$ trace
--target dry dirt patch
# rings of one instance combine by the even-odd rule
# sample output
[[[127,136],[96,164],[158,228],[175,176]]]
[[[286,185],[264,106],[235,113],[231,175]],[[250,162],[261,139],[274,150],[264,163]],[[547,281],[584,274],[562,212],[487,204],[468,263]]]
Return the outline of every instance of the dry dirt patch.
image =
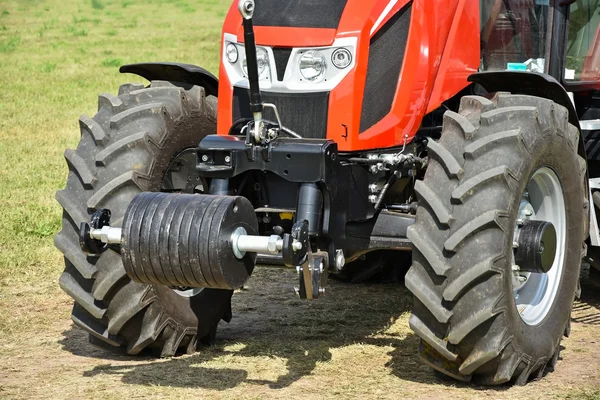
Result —
[[[200,398],[456,398],[599,398],[600,388],[600,291],[585,284],[583,298],[574,305],[572,336],[564,341],[563,357],[554,373],[525,387],[488,389],[459,384],[439,377],[420,363],[415,351],[419,340],[407,329],[411,298],[403,285],[355,285],[333,282],[326,297],[313,302],[299,301],[292,291],[296,275],[290,270],[258,269],[247,288],[234,296],[234,320],[229,324],[222,324],[217,344],[194,355],[161,360],[149,356],[137,358],[114,354],[90,344],[86,334],[68,322],[69,303],[59,291],[52,300],[57,307],[46,306],[30,318],[49,320],[46,330],[11,335],[0,342],[0,398],[179,398],[187,397]],[[47,319],[49,311],[54,319]]]

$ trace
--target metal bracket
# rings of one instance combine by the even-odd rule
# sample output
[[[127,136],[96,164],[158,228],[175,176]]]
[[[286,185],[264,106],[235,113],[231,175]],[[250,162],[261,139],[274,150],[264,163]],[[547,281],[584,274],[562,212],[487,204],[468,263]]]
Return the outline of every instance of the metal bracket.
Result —
[[[315,253],[309,252],[306,262],[300,267],[298,267],[299,275],[299,286],[296,291],[300,298],[309,300],[316,299],[325,293],[325,287],[327,286],[329,266],[328,265],[329,255],[325,252],[319,252]]]
[[[107,209],[100,209],[92,214],[90,222],[81,223],[79,233],[79,241],[81,249],[86,253],[90,255],[96,255],[100,254],[108,249],[109,244],[92,237],[91,232],[96,230],[100,230],[104,227],[110,226],[111,211]]]

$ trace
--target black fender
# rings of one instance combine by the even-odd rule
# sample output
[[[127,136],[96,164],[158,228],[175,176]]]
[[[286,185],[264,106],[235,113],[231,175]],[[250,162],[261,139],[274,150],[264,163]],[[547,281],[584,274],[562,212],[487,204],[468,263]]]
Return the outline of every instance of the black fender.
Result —
[[[210,72],[198,66],[181,63],[161,62],[163,63],[140,63],[124,65],[118,70],[122,73],[131,73],[142,77],[150,81],[155,80],[161,80],[186,83],[204,87],[205,91],[207,95],[218,96],[218,79]]]
[[[587,161],[586,152],[578,116],[575,107],[566,90],[557,80],[550,75],[525,71],[491,71],[475,73],[469,76],[468,81],[474,83],[481,85],[488,92],[498,92],[502,91],[545,98],[552,100],[556,103],[566,107],[569,113],[569,122],[575,126],[580,132],[579,138],[578,153]]]

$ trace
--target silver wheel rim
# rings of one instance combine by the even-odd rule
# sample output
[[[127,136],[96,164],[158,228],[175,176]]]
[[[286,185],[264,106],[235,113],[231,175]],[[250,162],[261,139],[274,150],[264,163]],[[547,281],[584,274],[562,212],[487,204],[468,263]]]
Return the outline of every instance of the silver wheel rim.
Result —
[[[203,178],[199,176],[196,170],[196,156],[195,149],[191,148],[182,151],[173,159],[166,172],[161,187],[161,192],[182,193],[195,194],[208,193],[208,188],[207,181]],[[189,298],[197,295],[204,290],[204,288],[172,287],[171,289],[180,296]]]
[[[521,319],[528,325],[537,325],[542,322],[547,315],[555,301],[563,272],[565,256],[564,252],[566,241],[566,212],[562,186],[555,172],[547,167],[542,167],[535,172],[528,183],[520,204],[518,220],[530,220],[546,221],[553,224],[557,234],[557,244],[554,262],[550,270],[546,273],[531,273],[521,272],[512,259],[512,283],[515,303]],[[515,233],[517,232],[520,221],[515,225]]]

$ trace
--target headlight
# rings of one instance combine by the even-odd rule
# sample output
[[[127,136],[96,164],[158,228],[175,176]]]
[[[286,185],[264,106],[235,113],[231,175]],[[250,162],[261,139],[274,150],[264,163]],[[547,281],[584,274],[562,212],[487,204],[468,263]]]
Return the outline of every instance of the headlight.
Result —
[[[257,48],[257,64],[258,68],[259,80],[263,80],[268,78],[270,69],[269,66],[269,59],[267,51],[263,48]],[[243,67],[245,75],[248,76],[247,63],[245,56],[244,58]]]
[[[327,62],[324,56],[320,52],[310,50],[312,51],[306,51],[301,57],[299,63],[300,72],[303,78],[310,82],[314,83],[318,83],[322,81],[325,77],[327,68]]]
[[[332,62],[337,68],[341,69],[345,69],[351,64],[352,60],[352,55],[349,50],[343,48],[339,48],[333,52],[332,57]]]
[[[237,62],[239,56],[237,46],[232,43],[229,43],[226,47],[225,51],[227,60],[232,64]]]

